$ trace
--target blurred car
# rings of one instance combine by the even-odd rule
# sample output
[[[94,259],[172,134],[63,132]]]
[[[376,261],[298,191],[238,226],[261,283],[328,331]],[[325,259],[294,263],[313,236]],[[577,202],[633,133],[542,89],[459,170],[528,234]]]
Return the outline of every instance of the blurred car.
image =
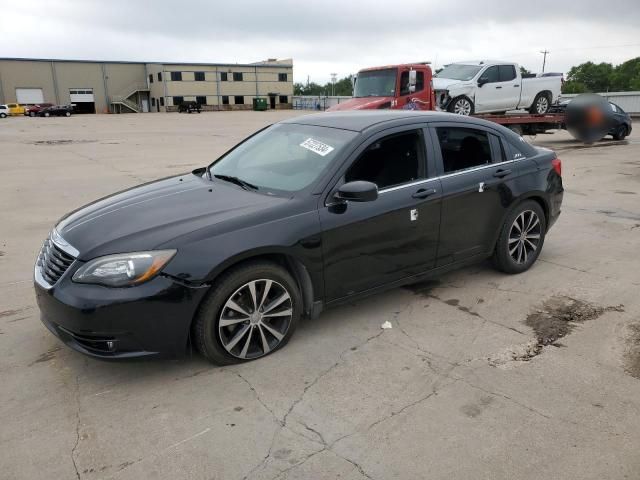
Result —
[[[73,111],[72,107],[68,105],[57,105],[41,109],[36,115],[44,117],[57,116],[63,116],[70,117]]]
[[[25,111],[25,107],[17,103],[8,103],[7,106],[10,112],[10,115],[24,115]]]
[[[0,105],[0,118],[5,118],[10,115],[10,111],[7,105]]]
[[[614,140],[622,140],[632,132],[632,123],[631,116],[618,105],[612,102],[608,102],[611,112],[611,119],[614,125],[608,132],[607,135],[611,135]],[[565,113],[569,104],[572,100],[570,99],[562,101],[562,99],[550,108],[549,113]]]
[[[188,113],[192,113],[194,112],[201,113],[201,105],[194,101],[184,101],[186,102],[182,102],[179,106],[179,113],[187,112]]]
[[[43,103],[41,104],[31,105],[25,109],[24,115],[27,115],[33,117],[37,116],[38,113],[45,108],[55,106],[51,103]]]

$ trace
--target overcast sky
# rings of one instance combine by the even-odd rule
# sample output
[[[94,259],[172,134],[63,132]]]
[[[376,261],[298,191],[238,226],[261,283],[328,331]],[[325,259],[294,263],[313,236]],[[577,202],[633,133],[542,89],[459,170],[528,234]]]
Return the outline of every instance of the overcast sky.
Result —
[[[619,63],[640,55],[640,0],[593,1],[589,0],[484,1],[476,0],[440,1],[310,0],[224,0],[2,0],[2,33],[0,57],[17,57],[112,60],[247,63],[270,58],[294,58],[294,81],[326,82],[333,71],[341,77],[368,66],[430,60],[435,66],[466,59],[499,59],[517,61],[532,71],[541,71],[543,49],[549,50],[546,71],[567,71],[571,66],[587,61]]]

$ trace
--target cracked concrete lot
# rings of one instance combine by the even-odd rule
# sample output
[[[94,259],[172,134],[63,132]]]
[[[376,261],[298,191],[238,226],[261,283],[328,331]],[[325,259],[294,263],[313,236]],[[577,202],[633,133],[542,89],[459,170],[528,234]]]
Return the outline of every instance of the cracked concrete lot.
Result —
[[[538,263],[528,272],[514,277],[498,273],[486,262],[410,288],[398,289],[326,312],[317,320],[303,322],[288,346],[265,360],[219,369],[198,357],[133,363],[106,363],[89,359],[66,348],[40,324],[31,282],[33,263],[41,243],[57,219],[67,211],[112,192],[205,164],[246,135],[267,124],[298,113],[283,112],[74,116],[70,118],[10,118],[0,121],[0,226],[0,477],[4,479],[377,479],[640,479],[640,259],[640,133],[620,144],[605,142],[583,148],[563,132],[531,139],[534,143],[557,149],[563,162],[565,193],[563,213],[549,235]],[[553,319],[553,336],[539,339],[530,324],[543,331]],[[574,314],[576,304],[588,314]],[[381,330],[385,320],[394,328]]]

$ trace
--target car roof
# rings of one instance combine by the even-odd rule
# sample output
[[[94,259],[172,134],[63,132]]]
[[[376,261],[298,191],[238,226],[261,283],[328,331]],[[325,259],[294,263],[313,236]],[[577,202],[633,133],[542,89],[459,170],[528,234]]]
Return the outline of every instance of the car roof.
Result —
[[[370,128],[383,126],[387,124],[400,125],[408,123],[442,121],[455,122],[474,123],[478,125],[487,126],[487,122],[472,117],[462,116],[451,113],[431,111],[389,110],[362,110],[355,111],[327,112],[300,116],[284,120],[278,123],[320,126],[361,132]],[[498,126],[492,122],[491,126]]]

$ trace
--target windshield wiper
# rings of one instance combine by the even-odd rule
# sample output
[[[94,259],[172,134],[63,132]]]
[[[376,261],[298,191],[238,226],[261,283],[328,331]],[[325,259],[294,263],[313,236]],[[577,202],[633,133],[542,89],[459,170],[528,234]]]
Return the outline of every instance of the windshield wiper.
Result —
[[[246,190],[257,190],[260,188],[235,176],[226,175],[220,174],[214,174],[214,177],[240,186]]]

